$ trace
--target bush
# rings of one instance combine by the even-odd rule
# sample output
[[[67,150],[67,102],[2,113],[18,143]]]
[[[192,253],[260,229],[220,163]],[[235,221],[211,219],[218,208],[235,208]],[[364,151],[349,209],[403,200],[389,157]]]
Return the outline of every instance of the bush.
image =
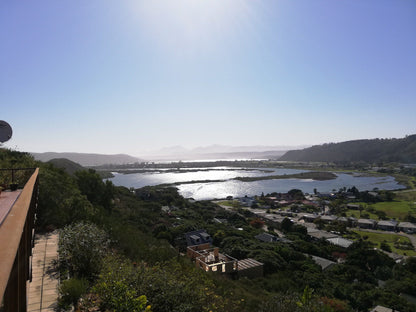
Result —
[[[100,271],[102,259],[106,252],[109,243],[106,232],[98,228],[97,225],[80,222],[66,227],[61,231],[59,241],[59,253],[61,270],[67,270],[71,277],[83,277],[89,280],[93,280],[97,276]]]
[[[59,289],[60,295],[59,304],[61,308],[68,308],[72,304],[76,309],[79,298],[86,293],[89,285],[87,280],[83,279],[72,278],[62,282]]]

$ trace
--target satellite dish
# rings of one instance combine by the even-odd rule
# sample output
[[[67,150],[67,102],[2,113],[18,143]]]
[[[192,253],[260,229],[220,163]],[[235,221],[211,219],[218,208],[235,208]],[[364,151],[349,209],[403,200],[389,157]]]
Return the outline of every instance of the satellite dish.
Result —
[[[10,125],[6,122],[2,120],[0,120],[0,143],[3,143],[9,140],[12,136],[12,129]]]

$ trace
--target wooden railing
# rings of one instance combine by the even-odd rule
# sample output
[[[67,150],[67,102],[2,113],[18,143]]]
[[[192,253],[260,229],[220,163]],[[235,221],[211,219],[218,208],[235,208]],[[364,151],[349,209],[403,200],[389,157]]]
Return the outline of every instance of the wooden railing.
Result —
[[[30,258],[32,249],[34,225],[35,211],[37,207],[38,193],[38,179],[39,169],[36,169],[24,187],[20,195],[12,207],[6,218],[0,227],[0,295],[2,299],[2,304],[1,311],[10,312],[18,312],[27,310],[27,296],[26,292],[27,282],[31,278],[30,265]]]

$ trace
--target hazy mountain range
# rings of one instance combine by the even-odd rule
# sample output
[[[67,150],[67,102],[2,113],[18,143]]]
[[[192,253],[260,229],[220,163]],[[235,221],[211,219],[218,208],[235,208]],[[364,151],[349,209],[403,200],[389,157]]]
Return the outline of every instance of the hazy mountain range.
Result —
[[[359,161],[372,162],[385,161],[389,162],[416,163],[416,135],[412,135],[399,139],[376,139],[356,140],[337,143],[329,143],[310,147],[300,146],[238,146],[214,145],[189,149],[179,146],[173,146],[150,152],[143,153],[140,158],[124,154],[109,155],[97,154],[75,153],[32,153],[36,160],[40,160],[45,162],[57,158],[65,158],[84,166],[97,166],[109,164],[125,164],[148,161],[177,161],[227,159],[275,159],[285,161],[304,161],[327,162]]]
[[[278,158],[284,154],[287,150],[299,149],[307,146],[266,146],[262,145],[246,146],[213,145],[209,146],[191,148],[187,148],[180,146],[172,146],[153,151],[142,153],[141,157],[152,160],[187,160],[232,159],[252,159],[259,158],[263,159],[274,158]]]
[[[102,154],[80,153],[73,153],[67,152],[63,153],[49,152],[44,153],[31,153],[35,159],[45,162],[49,161],[53,159],[68,159],[81,165],[82,166],[97,166],[107,164],[125,164],[139,162],[143,161],[143,159],[124,154],[120,154],[110,155]]]
[[[212,145],[211,146],[201,147],[189,149],[181,146],[176,146],[168,147],[157,150],[144,153],[137,157],[124,154],[109,155],[84,153],[57,153],[53,152],[39,153],[30,153],[38,160],[46,162],[52,159],[60,159],[65,158],[84,166],[97,166],[109,164],[124,164],[147,161],[174,161],[222,159],[268,159],[270,158],[277,159],[290,149],[294,149],[297,147],[281,146],[240,146]]]

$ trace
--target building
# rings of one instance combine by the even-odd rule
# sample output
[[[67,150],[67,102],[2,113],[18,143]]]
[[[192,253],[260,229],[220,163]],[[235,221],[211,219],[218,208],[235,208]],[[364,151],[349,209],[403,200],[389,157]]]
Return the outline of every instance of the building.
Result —
[[[409,222],[401,222],[398,224],[398,228],[399,230],[409,234],[416,233],[416,224]]]
[[[335,237],[331,238],[325,239],[332,244],[345,248],[347,248],[354,243],[353,242],[353,241],[346,239],[345,239],[341,237]]]
[[[314,228],[309,228],[308,226],[307,230],[307,234],[312,238],[317,240],[338,237],[338,235],[334,234],[324,231]]]
[[[369,312],[400,312],[397,310],[395,310],[382,306],[379,305],[377,306]]]
[[[238,277],[241,278],[241,277],[254,278],[262,277],[263,275],[263,263],[260,262],[254,259],[248,258],[247,259],[241,260],[238,261]]]
[[[358,219],[357,224],[357,225],[359,228],[370,229],[374,229],[376,225],[377,222],[375,220],[369,219]]]
[[[281,238],[271,234],[267,233],[262,233],[257,235],[256,234],[255,238],[263,242],[273,243],[274,242],[290,243],[293,242],[285,238]]]
[[[244,198],[239,198],[239,201],[241,205],[246,207],[250,207],[257,202],[256,201],[254,198],[250,197],[242,197]]]
[[[187,247],[187,256],[195,262],[196,267],[208,272],[213,272],[221,274],[236,275],[239,277],[255,278],[263,276],[263,263],[261,263],[256,260],[249,258],[242,260],[238,260],[228,255],[219,253],[218,247],[212,248],[211,249],[208,243]]]
[[[390,231],[396,231],[397,229],[398,222],[394,220],[382,220],[377,223],[377,229],[381,230]]]
[[[320,220],[321,220],[326,223],[330,223],[334,222],[337,218],[336,216],[328,215],[325,215],[321,216]]]
[[[185,234],[185,238],[187,243],[187,246],[191,246],[203,244],[212,244],[212,237],[204,230],[197,230],[195,231],[189,232]]]
[[[322,269],[323,270],[325,270],[337,264],[334,262],[330,260],[316,256],[310,255],[310,256],[315,263],[319,265]]]
[[[238,261],[234,258],[224,254],[219,253],[219,249],[217,247],[204,249],[203,248],[204,245],[198,245],[194,246],[189,246],[187,249],[187,254],[191,259],[195,260],[196,267],[202,269],[207,272],[213,272],[230,274],[236,272],[238,268]]]
[[[320,216],[313,214],[304,214],[299,218],[302,219],[306,222],[314,222],[314,220],[315,220]]]

